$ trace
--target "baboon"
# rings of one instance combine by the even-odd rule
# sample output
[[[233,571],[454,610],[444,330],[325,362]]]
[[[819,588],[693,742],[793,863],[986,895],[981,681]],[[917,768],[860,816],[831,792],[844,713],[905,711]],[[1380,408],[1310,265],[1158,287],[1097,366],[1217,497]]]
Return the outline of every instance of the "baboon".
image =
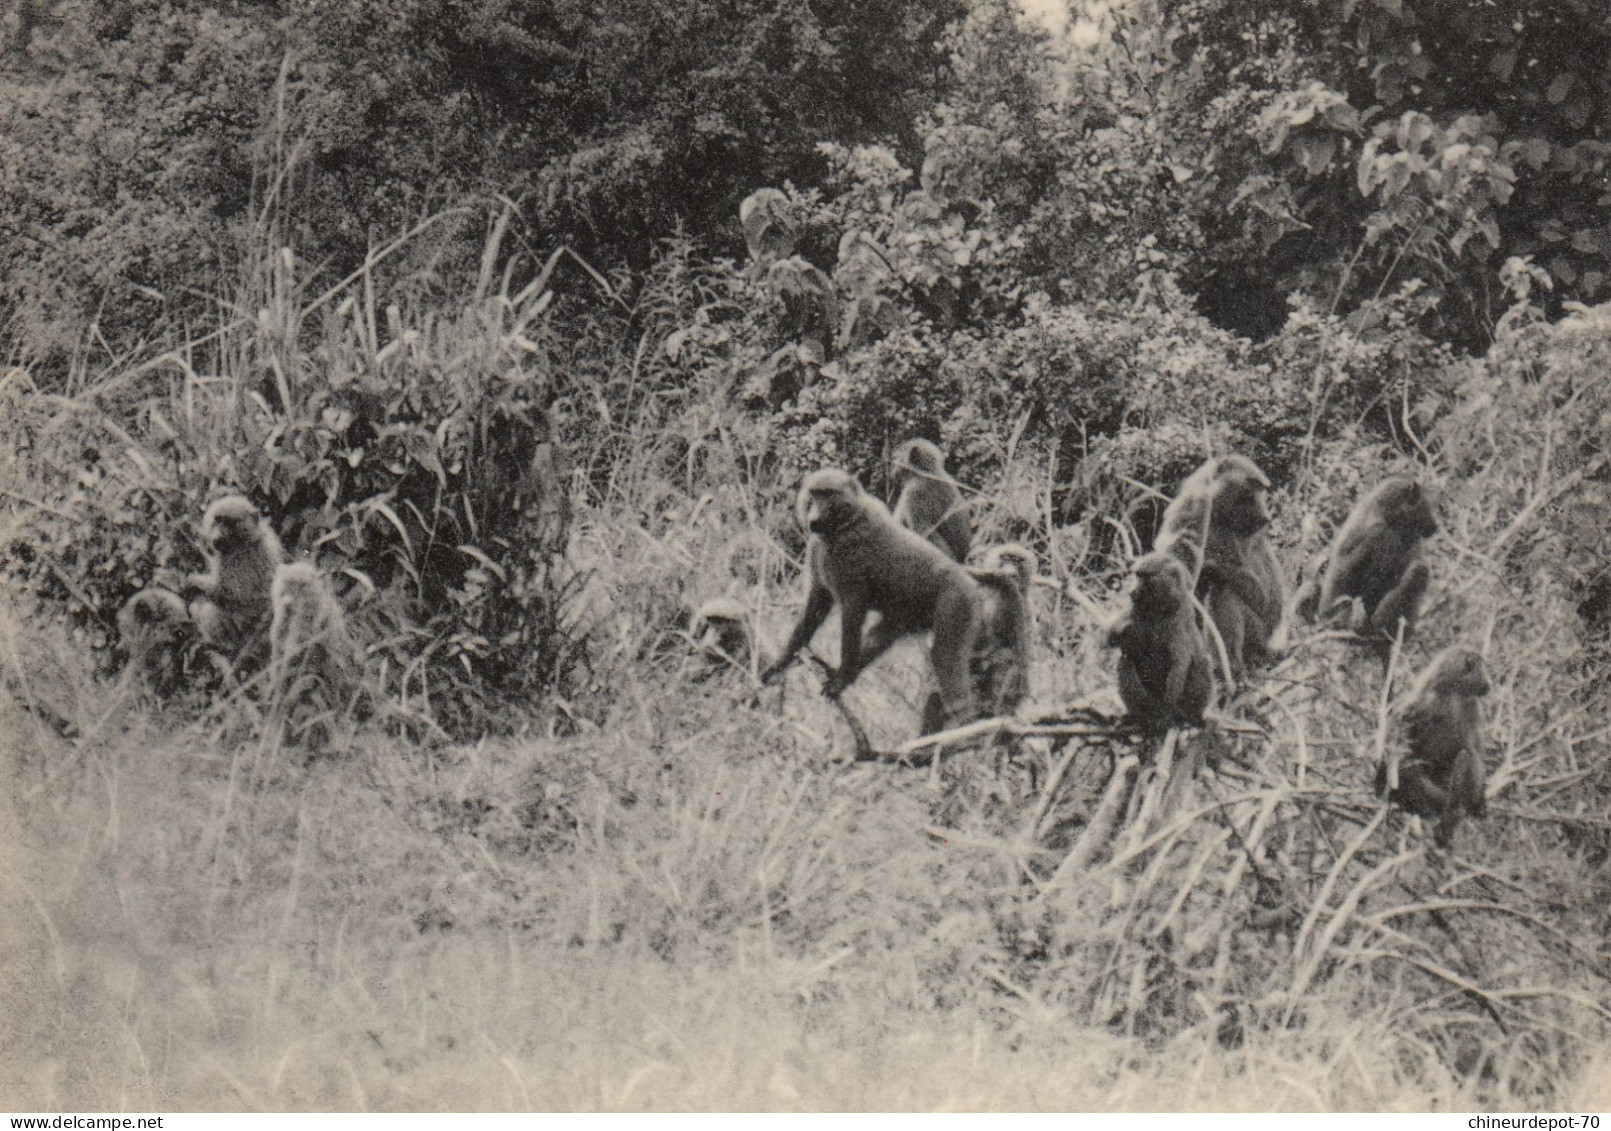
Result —
[[[1029,639],[1028,594],[1036,563],[1033,552],[1018,544],[995,546],[986,554],[981,568],[966,571],[981,587],[979,621],[969,668],[977,710],[984,716],[992,717],[1013,714],[1028,695],[1028,661]],[[943,704],[938,692],[931,692],[922,711],[921,734],[935,733],[943,726]]]
[[[956,482],[944,469],[944,454],[938,446],[926,440],[911,439],[897,447],[892,461],[893,483],[898,493],[894,514],[897,521],[933,542],[958,562],[965,562],[971,541],[971,523],[967,507]]]
[[[1207,644],[1190,602],[1191,584],[1187,567],[1168,551],[1155,551],[1135,561],[1132,571],[1136,580],[1129,613],[1109,631],[1108,646],[1119,648],[1118,685],[1129,719],[1147,730],[1162,730],[1181,725],[1200,726],[1213,692],[1213,675]]]
[[[701,666],[700,679],[735,669],[748,672],[751,662],[752,642],[747,613],[742,604],[731,598],[716,598],[704,602],[691,618],[688,633],[698,649]]]
[[[1402,621],[1405,637],[1413,630],[1431,573],[1420,557],[1421,543],[1439,530],[1431,492],[1411,478],[1388,478],[1357,503],[1338,532],[1329,551],[1318,595],[1310,584],[1299,602],[1299,611],[1310,618],[1331,616],[1339,602],[1352,602],[1348,627],[1385,647],[1397,636]]]
[[[1409,752],[1398,765],[1396,787],[1388,761],[1378,766],[1376,788],[1411,814],[1439,817],[1434,839],[1439,847],[1447,848],[1463,815],[1479,817],[1486,815],[1486,779],[1480,746],[1480,699],[1492,690],[1481,655],[1470,648],[1451,646],[1434,657],[1413,688],[1401,721]]]
[[[814,471],[804,482],[797,501],[798,517],[811,534],[807,549],[811,585],[806,606],[779,658],[763,672],[762,682],[770,682],[789,665],[800,650],[806,646],[834,606],[839,605],[841,620],[841,664],[824,685],[824,694],[836,698],[873,661],[903,636],[932,631],[931,659],[939,685],[945,723],[956,725],[974,718],[974,702],[968,668],[980,618],[981,589],[964,568],[927,540],[896,522],[884,505],[866,494],[854,478],[840,469]],[[868,612],[878,612],[879,620],[861,637]]]
[[[240,496],[227,496],[212,503],[204,513],[200,534],[211,550],[209,570],[186,578],[182,595],[206,640],[235,659],[241,658],[262,642],[272,619],[271,589],[276,570],[284,559],[280,543],[252,503]]]
[[[148,588],[135,593],[119,610],[116,620],[121,642],[128,655],[128,666],[157,697],[167,699],[186,685],[190,653],[199,639],[198,628],[180,597],[164,589]]]
[[[278,688],[292,699],[322,691],[326,706],[337,710],[351,706],[361,681],[362,655],[348,628],[346,617],[326,578],[309,562],[296,562],[280,566],[274,573],[271,589],[272,616],[270,633],[272,668]]]
[[[1154,548],[1174,555],[1186,568],[1225,646],[1232,681],[1243,678],[1251,664],[1268,658],[1275,649],[1286,602],[1286,579],[1267,532],[1270,521],[1265,498],[1270,482],[1260,468],[1248,458],[1235,454],[1208,460],[1187,478],[1166,510]]]

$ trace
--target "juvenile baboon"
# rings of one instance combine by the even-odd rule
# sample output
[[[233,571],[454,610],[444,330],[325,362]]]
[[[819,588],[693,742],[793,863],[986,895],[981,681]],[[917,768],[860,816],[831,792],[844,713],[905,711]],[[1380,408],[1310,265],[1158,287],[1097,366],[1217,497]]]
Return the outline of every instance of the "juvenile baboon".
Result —
[[[273,670],[280,688],[294,697],[321,690],[327,706],[340,709],[351,705],[362,676],[362,654],[348,627],[345,613],[324,576],[309,562],[297,562],[281,565],[275,572],[271,590],[272,619],[270,635]]]
[[[981,590],[965,569],[924,538],[897,523],[884,505],[866,494],[856,480],[841,469],[821,469],[804,481],[797,503],[798,517],[811,534],[807,549],[811,585],[805,609],[778,659],[763,672],[762,682],[769,682],[785,669],[810,640],[836,604],[841,614],[841,664],[824,685],[824,693],[835,698],[871,663],[903,636],[932,631],[931,659],[940,689],[946,723],[956,725],[974,718],[974,704],[968,668],[980,618]],[[862,639],[863,626],[869,611],[880,615]]]
[[[128,666],[157,697],[168,698],[185,685],[190,654],[199,637],[197,625],[191,618],[182,599],[165,589],[144,589],[134,594],[119,611],[116,621],[121,642],[128,655]]]
[[[710,599],[701,605],[691,618],[688,633],[698,649],[702,678],[733,670],[748,671],[751,663],[752,642],[747,613],[742,604],[731,598]]]
[[[1028,695],[1028,662],[1029,640],[1028,593],[1037,562],[1032,551],[1015,543],[991,548],[980,567],[966,571],[980,586],[981,596],[978,627],[969,666],[976,707],[982,716],[994,717],[1013,714]],[[944,706],[938,693],[930,692],[922,714],[921,732],[928,735],[942,728]]]
[[[1416,682],[1400,721],[1409,751],[1398,766],[1397,785],[1392,788],[1390,767],[1386,761],[1377,767],[1377,788],[1405,810],[1418,815],[1439,818],[1434,841],[1446,849],[1463,815],[1480,817],[1486,814],[1486,780],[1480,745],[1480,699],[1492,690],[1481,655],[1468,647],[1453,646],[1436,655]]]
[[[1252,663],[1268,658],[1281,625],[1286,599],[1286,579],[1267,532],[1270,520],[1265,498],[1270,482],[1258,466],[1245,457],[1235,454],[1211,459],[1189,475],[1166,510],[1154,548],[1174,555],[1186,568],[1225,646],[1232,680],[1241,680]]]
[[[1155,551],[1136,561],[1132,570],[1135,580],[1130,612],[1109,632],[1108,645],[1119,648],[1118,685],[1129,718],[1144,729],[1162,730],[1181,725],[1199,726],[1212,695],[1213,677],[1207,644],[1192,607],[1190,576],[1185,565],[1169,552]]]
[[[1328,555],[1317,597],[1299,600],[1300,611],[1311,617],[1329,617],[1339,603],[1352,601],[1349,628],[1386,646],[1398,635],[1401,621],[1406,638],[1413,629],[1431,574],[1420,556],[1422,542],[1439,530],[1431,491],[1407,477],[1388,478],[1357,503],[1336,536]]]
[[[241,496],[227,496],[212,503],[204,513],[200,534],[211,551],[208,571],[186,578],[183,595],[206,640],[235,659],[245,655],[263,640],[272,619],[271,589],[276,570],[284,559],[280,543],[251,502]]]
[[[898,494],[893,514],[898,522],[932,541],[956,561],[965,562],[971,541],[971,523],[967,507],[956,482],[944,469],[944,454],[938,446],[926,440],[911,439],[897,447],[892,462],[893,482]]]

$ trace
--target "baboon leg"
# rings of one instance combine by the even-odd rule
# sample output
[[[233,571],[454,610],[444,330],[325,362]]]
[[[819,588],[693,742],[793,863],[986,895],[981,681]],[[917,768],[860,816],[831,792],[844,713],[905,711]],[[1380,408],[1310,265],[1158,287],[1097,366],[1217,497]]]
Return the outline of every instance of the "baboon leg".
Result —
[[[931,691],[926,699],[922,710],[920,722],[920,735],[927,735],[937,733],[945,728],[945,713],[943,701],[939,693],[935,691]]]

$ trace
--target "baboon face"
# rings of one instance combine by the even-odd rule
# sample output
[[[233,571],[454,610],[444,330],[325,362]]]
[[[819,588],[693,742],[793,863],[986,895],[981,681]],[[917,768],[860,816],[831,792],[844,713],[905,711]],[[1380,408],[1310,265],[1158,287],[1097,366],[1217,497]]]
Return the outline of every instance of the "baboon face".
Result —
[[[161,590],[144,590],[133,596],[120,612],[117,621],[125,646],[136,651],[149,648],[165,642],[179,642],[191,639],[196,635],[196,627],[190,617],[183,600],[174,594]]]
[[[1430,491],[1419,483],[1409,480],[1396,480],[1384,500],[1384,508],[1392,525],[1422,538],[1429,538],[1436,534],[1439,528],[1435,513],[1434,500]]]
[[[825,535],[841,528],[854,517],[862,490],[859,483],[847,473],[836,469],[824,469],[814,473],[806,479],[797,502],[797,512],[800,523],[812,534]]]
[[[1472,649],[1453,649],[1442,658],[1432,686],[1437,690],[1475,697],[1484,697],[1491,691],[1491,687],[1481,655]]]
[[[1228,457],[1217,473],[1213,509],[1213,523],[1237,534],[1251,535],[1267,527],[1271,520],[1266,503],[1267,479],[1255,466],[1241,457]]]
[[[229,496],[213,503],[204,514],[201,529],[202,538],[217,550],[222,551],[244,547],[254,541],[258,511],[248,500],[238,496]]]
[[[1191,587],[1189,575],[1185,567],[1172,555],[1165,553],[1152,553],[1138,560],[1132,569],[1136,580],[1131,602],[1137,611],[1150,618],[1161,618],[1174,612],[1184,604]]]

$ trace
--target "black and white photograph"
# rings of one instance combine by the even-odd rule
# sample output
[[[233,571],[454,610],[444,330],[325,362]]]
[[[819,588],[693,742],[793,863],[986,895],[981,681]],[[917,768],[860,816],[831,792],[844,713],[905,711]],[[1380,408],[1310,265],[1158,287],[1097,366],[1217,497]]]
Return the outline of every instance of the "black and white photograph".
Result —
[[[1575,1116],[1590,1131],[1611,1102],[1611,12],[1604,0],[0,0],[0,1113],[1360,1113]]]

